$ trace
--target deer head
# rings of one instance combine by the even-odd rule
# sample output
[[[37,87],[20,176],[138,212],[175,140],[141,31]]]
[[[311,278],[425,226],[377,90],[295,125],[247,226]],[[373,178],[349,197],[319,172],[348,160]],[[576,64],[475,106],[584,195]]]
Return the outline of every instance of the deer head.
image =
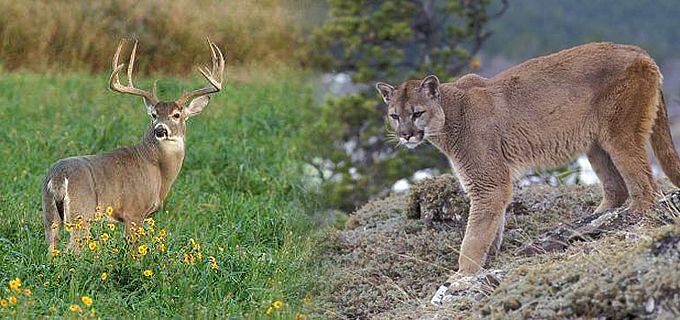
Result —
[[[208,39],[208,44],[211,50],[212,58],[212,67],[204,66],[197,69],[209,83],[205,87],[184,93],[176,101],[159,101],[156,94],[156,87],[155,82],[152,92],[139,89],[134,86],[132,76],[137,46],[137,40],[133,47],[127,69],[128,84],[125,86],[120,83],[119,73],[126,64],[118,64],[119,57],[124,43],[120,42],[113,57],[112,64],[113,70],[109,80],[110,89],[116,92],[129,94],[142,97],[148,113],[152,120],[146,137],[153,141],[159,141],[161,145],[169,143],[178,143],[183,145],[186,129],[186,120],[191,117],[200,113],[207,106],[211,94],[221,91],[225,61],[223,54],[217,46]]]

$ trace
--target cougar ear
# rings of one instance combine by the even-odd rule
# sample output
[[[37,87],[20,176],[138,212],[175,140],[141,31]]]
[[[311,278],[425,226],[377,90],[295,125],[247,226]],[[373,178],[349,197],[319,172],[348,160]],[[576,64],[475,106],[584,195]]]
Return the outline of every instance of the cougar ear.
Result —
[[[375,86],[378,92],[379,92],[383,99],[385,103],[389,103],[392,97],[394,89],[395,88],[390,85],[385,83],[379,82],[375,84]]]
[[[429,98],[434,99],[440,98],[439,97],[440,93],[439,89],[440,83],[438,78],[434,75],[430,75],[425,78],[424,78],[420,84],[420,89],[425,91]]]

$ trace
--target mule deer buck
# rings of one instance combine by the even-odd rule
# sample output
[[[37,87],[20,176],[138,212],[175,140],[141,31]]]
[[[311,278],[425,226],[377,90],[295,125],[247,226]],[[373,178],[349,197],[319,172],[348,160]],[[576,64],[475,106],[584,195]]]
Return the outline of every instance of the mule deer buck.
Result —
[[[182,94],[176,101],[159,101],[156,95],[155,84],[152,93],[133,86],[132,75],[137,45],[135,41],[127,69],[128,85],[122,85],[118,76],[125,64],[117,64],[124,41],[120,42],[112,60],[112,71],[109,82],[110,90],[142,97],[148,113],[151,118],[151,122],[140,144],[96,155],[80,156],[63,159],[54,164],[44,180],[43,189],[43,207],[46,239],[49,245],[48,254],[56,252],[60,228],[65,222],[72,223],[77,219],[83,222],[81,230],[74,229],[71,234],[69,248],[76,251],[83,232],[89,233],[88,224],[98,207],[110,207],[114,209],[110,218],[124,223],[127,234],[161,206],[181,168],[185,153],[186,120],[200,113],[207,106],[211,95],[221,90],[225,61],[222,53],[214,43],[208,40],[212,55],[212,68],[202,67],[198,69],[208,82],[206,87]]]

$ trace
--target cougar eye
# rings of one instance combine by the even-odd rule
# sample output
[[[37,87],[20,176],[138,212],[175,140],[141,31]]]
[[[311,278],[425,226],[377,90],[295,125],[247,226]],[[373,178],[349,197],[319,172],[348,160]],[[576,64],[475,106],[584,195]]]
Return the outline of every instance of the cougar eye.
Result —
[[[418,118],[426,111],[421,111],[419,112],[412,113],[414,114],[412,115],[414,119]]]
[[[180,114],[179,113],[175,113],[173,116],[173,118],[178,119],[180,118]]]
[[[395,120],[398,120],[399,118],[400,117],[396,114],[390,114],[390,117]]]

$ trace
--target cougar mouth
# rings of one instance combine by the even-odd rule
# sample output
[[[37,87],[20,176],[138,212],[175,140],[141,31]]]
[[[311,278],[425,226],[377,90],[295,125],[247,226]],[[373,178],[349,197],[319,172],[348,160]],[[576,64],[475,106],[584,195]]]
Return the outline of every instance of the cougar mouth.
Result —
[[[407,140],[403,138],[401,138],[401,144],[410,149],[414,149],[415,148],[422,143],[425,135],[423,130],[418,130],[416,133]]]

